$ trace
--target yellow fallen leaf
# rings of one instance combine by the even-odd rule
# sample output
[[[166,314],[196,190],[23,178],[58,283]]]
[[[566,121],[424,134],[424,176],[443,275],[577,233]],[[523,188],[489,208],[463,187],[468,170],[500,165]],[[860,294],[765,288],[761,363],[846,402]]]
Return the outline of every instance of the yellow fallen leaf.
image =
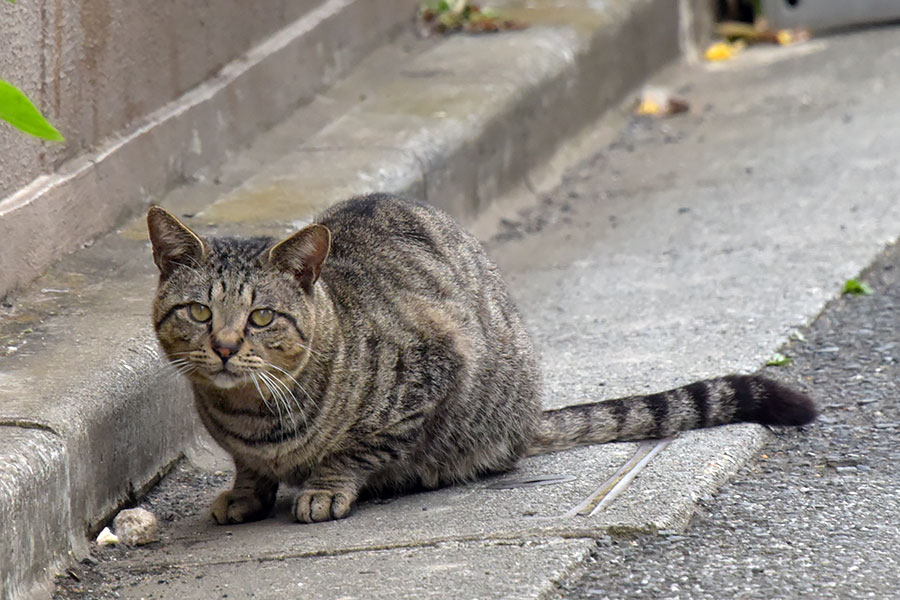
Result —
[[[734,42],[736,43],[719,42],[712,44],[706,51],[704,55],[706,59],[711,62],[723,61],[730,59],[741,50],[744,48],[745,44],[741,41]]]
[[[776,38],[778,43],[783,46],[791,44],[795,41],[792,31],[783,29],[776,32]]]
[[[635,112],[639,115],[659,115],[662,111],[662,107],[656,102],[654,100],[645,98],[641,102]]]
[[[643,116],[648,116],[665,117],[684,112],[689,110],[689,104],[686,100],[673,96],[667,89],[655,86],[646,86],[643,90],[641,96],[634,110],[635,114]]]

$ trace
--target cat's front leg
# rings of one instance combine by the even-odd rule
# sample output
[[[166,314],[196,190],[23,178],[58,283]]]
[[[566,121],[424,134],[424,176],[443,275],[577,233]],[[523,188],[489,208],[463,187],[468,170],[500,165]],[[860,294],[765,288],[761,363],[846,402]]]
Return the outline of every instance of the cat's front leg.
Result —
[[[293,515],[299,522],[308,523],[340,519],[349,516],[363,484],[370,469],[362,470],[349,467],[347,461],[339,460],[326,465],[321,465],[312,472],[310,476],[303,484],[293,503]]]
[[[235,460],[236,472],[235,482],[232,489],[220,494],[214,502],[211,510],[213,518],[221,525],[253,521],[266,518],[274,505],[279,482],[255,471]]]

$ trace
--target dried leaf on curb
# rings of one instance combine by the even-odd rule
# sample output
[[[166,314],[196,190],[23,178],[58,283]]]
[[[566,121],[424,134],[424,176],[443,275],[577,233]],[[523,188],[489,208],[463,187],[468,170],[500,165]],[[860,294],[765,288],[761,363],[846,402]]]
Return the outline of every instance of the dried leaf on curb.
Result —
[[[775,36],[777,43],[783,46],[808,41],[811,37],[811,32],[806,29],[784,29],[776,32]]]
[[[775,30],[770,28],[766,20],[759,18],[754,24],[734,21],[727,21],[720,23],[716,26],[716,34],[725,40],[713,44],[707,49],[704,55],[707,60],[713,62],[727,60],[734,57],[748,44],[757,44],[761,43],[778,44],[783,46],[806,41],[810,39],[812,33],[807,29],[800,28]]]
[[[635,114],[643,116],[650,116],[665,117],[685,112],[689,110],[689,103],[685,100],[671,95],[669,91],[663,88],[648,86],[643,91],[641,97],[638,101],[634,110]]]
[[[504,17],[496,11],[482,7],[468,0],[428,0],[421,3],[419,11],[419,20],[422,31],[426,35],[442,34],[455,32],[478,33],[490,33],[503,31],[523,29],[527,26],[520,22]]]
[[[718,24],[715,29],[715,34],[720,37],[730,40],[743,39],[749,41],[754,41],[767,34],[768,32],[758,30],[754,24],[736,21],[725,21]],[[773,39],[767,41],[775,41]]]
[[[771,29],[765,19],[757,19],[755,24],[731,21],[727,21],[720,23],[716,26],[715,33],[730,42],[741,40],[749,44],[764,43],[786,45],[806,41],[812,36],[810,30],[803,28],[783,29],[777,30]]]

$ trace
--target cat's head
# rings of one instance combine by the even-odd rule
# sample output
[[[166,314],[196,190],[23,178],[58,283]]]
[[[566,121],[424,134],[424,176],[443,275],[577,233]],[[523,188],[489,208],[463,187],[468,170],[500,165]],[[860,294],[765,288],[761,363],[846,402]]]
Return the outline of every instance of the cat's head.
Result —
[[[159,286],[154,304],[153,317],[159,341],[174,366],[196,382],[221,388],[241,386],[272,386],[296,373],[308,359],[309,343],[315,324],[313,299],[316,281],[330,249],[331,233],[322,225],[311,225],[278,243],[269,238],[201,238],[167,211],[153,206],[147,216],[154,260],[160,271]]]

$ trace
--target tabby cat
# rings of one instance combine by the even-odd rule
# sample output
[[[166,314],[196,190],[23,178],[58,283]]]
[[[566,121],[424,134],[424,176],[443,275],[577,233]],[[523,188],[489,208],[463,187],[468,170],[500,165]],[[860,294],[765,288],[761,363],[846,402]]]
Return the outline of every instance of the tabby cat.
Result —
[[[314,522],[347,517],[362,490],[391,493],[417,487],[435,488],[510,469],[519,458],[585,444],[668,436],[684,430],[743,421],[798,426],[814,420],[817,411],[810,398],[759,375],[736,375],[699,382],[666,392],[542,411],[539,370],[533,347],[498,270],[475,239],[439,209],[382,194],[358,197],[330,208],[311,225],[280,242],[265,237],[202,239],[161,207],[151,207],[147,217],[154,258],[161,274],[153,311],[155,330],[169,361],[190,378],[199,415],[212,436],[232,455],[237,472],[233,487],[216,498],[211,512],[218,523],[237,523],[266,517],[272,510],[279,482],[299,487],[292,511],[297,521]]]

